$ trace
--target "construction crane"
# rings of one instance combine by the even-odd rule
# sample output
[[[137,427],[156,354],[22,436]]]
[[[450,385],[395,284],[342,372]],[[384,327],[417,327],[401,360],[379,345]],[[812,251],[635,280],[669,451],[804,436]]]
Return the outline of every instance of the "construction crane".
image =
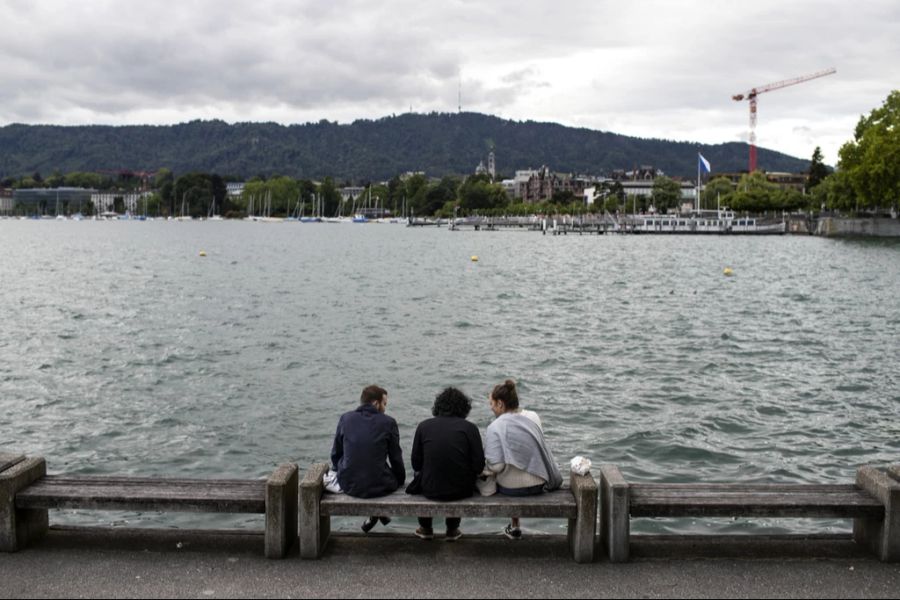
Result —
[[[807,75],[781,81],[754,88],[745,93],[732,96],[732,99],[736,101],[749,100],[750,114],[750,132],[749,141],[750,145],[749,164],[749,172],[752,173],[756,170],[757,164],[757,157],[756,136],[755,131],[757,120],[757,96],[762,93],[780,89],[836,73],[836,68],[830,68]]]

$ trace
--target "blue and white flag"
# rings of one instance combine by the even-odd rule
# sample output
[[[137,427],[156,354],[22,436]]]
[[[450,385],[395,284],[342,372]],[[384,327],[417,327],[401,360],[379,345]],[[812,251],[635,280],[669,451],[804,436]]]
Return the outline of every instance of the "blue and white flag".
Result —
[[[711,172],[711,167],[709,161],[702,156],[703,155],[698,153],[699,160],[698,167],[698,171],[702,170],[707,174]]]

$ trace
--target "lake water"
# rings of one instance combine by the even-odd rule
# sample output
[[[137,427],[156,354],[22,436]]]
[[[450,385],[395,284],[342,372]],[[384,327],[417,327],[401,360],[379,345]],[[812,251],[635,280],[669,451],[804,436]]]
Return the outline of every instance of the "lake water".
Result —
[[[234,222],[0,222],[0,307],[0,451],[44,455],[51,473],[210,477],[263,477],[281,462],[311,463],[327,460],[337,417],[357,405],[360,389],[371,382],[387,387],[407,460],[416,424],[429,416],[433,398],[445,385],[458,385],[475,400],[470,419],[483,429],[492,420],[485,397],[492,386],[510,376],[518,381],[523,405],[540,413],[553,451],[563,470],[575,454],[618,465],[632,481],[849,482],[860,464],[897,462],[900,455],[900,244],[896,241],[838,241],[807,237],[542,236],[538,233],[459,232],[388,225],[273,224]],[[783,531],[782,521],[681,521],[637,522],[636,531]],[[51,517],[55,521],[148,525],[173,522],[173,516],[68,511]],[[847,530],[847,523],[818,520],[789,526],[811,531]],[[174,516],[178,524],[221,524],[221,516]],[[473,520],[462,525],[468,531],[498,529],[495,522]],[[561,523],[531,521],[525,528],[555,531]],[[412,519],[392,526],[412,530]]]

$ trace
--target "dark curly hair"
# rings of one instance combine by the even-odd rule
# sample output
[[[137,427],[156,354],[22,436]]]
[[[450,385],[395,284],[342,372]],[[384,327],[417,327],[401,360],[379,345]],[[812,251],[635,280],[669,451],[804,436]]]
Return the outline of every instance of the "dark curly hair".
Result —
[[[470,412],[471,408],[471,400],[461,391],[453,387],[448,387],[436,396],[432,411],[433,416],[448,416],[466,418]]]

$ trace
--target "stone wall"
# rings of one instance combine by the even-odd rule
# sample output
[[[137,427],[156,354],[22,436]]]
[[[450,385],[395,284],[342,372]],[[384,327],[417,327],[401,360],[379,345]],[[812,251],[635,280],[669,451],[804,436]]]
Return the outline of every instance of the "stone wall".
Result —
[[[819,220],[816,230],[816,235],[828,237],[858,236],[863,237],[900,237],[900,220],[896,219],[884,218],[852,219],[827,217]]]

